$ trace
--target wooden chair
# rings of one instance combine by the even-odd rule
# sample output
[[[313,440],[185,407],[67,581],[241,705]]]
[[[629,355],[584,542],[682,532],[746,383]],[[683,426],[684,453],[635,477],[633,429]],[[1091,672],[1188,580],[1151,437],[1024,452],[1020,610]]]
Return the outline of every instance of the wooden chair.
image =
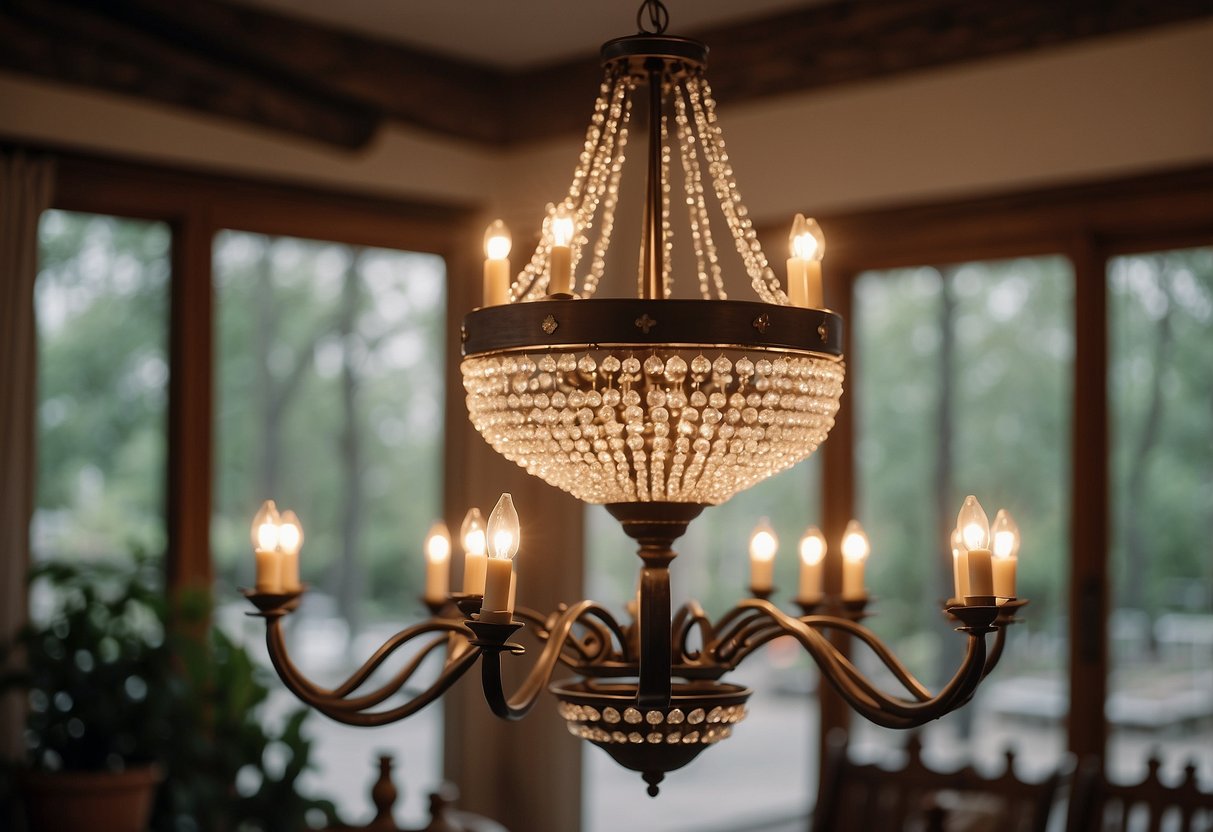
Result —
[[[1102,761],[1097,758],[1084,759],[1076,778],[1067,818],[1067,832],[1213,832],[1213,792],[1202,792],[1197,784],[1195,764],[1188,763],[1182,781],[1176,786],[1165,785],[1159,778],[1161,763],[1157,756],[1149,758],[1147,775],[1140,783],[1129,785],[1111,783],[1104,777]]]
[[[1006,770],[997,778],[986,778],[969,766],[955,772],[937,772],[927,767],[921,760],[921,739],[912,733],[907,744],[907,761],[903,768],[891,770],[872,764],[858,764],[848,758],[845,732],[831,732],[822,785],[811,827],[812,832],[972,832],[1044,832],[1058,787],[1068,771],[1057,771],[1039,783],[1021,782],[1013,771],[1014,753],[1008,750]]]

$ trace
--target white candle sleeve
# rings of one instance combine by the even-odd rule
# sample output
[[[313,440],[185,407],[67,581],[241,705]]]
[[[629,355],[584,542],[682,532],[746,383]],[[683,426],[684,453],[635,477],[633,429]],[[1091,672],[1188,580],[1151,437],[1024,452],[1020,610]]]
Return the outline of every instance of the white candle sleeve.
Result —
[[[505,558],[488,558],[482,606],[482,612],[509,612],[510,587],[512,582],[513,568],[512,560]]]
[[[854,560],[843,558],[843,574],[842,597],[843,601],[863,600],[866,596],[864,585],[864,561],[859,559]]]
[[[991,551],[987,549],[971,549],[967,552],[969,583],[969,596],[994,596],[994,584]]]
[[[464,565],[463,592],[469,595],[483,595],[485,587],[486,565],[486,554],[471,552],[466,555]]]
[[[813,563],[806,563],[802,559],[799,576],[799,587],[797,601],[814,603],[821,600],[822,594],[822,566],[821,562]]]
[[[993,594],[998,597],[1005,598],[1016,598],[1016,581],[1017,557],[994,557],[992,561],[993,575]]]
[[[299,552],[284,552],[280,554],[282,591],[287,592],[294,592],[301,589],[299,566]]]
[[[255,550],[256,564],[256,591],[263,593],[277,594],[283,592],[282,575],[282,554],[274,550]]]

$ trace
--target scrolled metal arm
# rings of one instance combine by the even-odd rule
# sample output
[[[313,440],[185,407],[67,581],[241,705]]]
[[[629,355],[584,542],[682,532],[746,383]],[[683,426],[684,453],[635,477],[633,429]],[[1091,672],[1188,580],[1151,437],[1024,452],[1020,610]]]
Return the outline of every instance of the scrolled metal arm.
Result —
[[[868,628],[844,618],[833,616],[792,617],[765,600],[747,599],[727,614],[715,629],[722,634],[714,646],[713,658],[733,668],[759,646],[781,635],[789,635],[797,639],[823,670],[823,674],[853,708],[870,721],[886,727],[905,728],[918,726],[946,714],[969,698],[982,678],[990,671],[998,655],[987,656],[984,636],[992,627],[964,627],[969,637],[965,657],[952,679],[934,696],[905,668]],[[906,699],[883,692],[819,631],[835,628],[855,636],[871,649],[913,698]],[[996,628],[1000,638],[996,641],[996,652],[1001,652],[1002,628]]]
[[[332,689],[325,689],[308,680],[290,660],[281,626],[283,612],[265,613],[267,647],[272,664],[287,688],[301,700],[335,721],[354,726],[376,726],[388,724],[410,716],[439,697],[474,664],[481,651],[466,640],[472,634],[459,620],[434,618],[405,629],[391,638],[343,683]],[[450,646],[444,665],[434,682],[401,705],[384,711],[365,712],[401,690],[431,652],[445,643]],[[446,633],[430,642],[385,684],[364,696],[350,697],[391,654],[407,643],[431,633]]]
[[[538,634],[545,642],[538,659],[513,696],[507,696],[503,688],[500,659],[502,652],[520,652],[509,645],[490,646],[474,642],[482,651],[482,684],[486,700],[495,715],[508,721],[519,721],[530,711],[549,682],[557,664],[566,658],[566,648],[574,637],[574,627],[595,618],[609,627],[613,620],[606,610],[594,602],[585,600],[564,609],[549,620]]]

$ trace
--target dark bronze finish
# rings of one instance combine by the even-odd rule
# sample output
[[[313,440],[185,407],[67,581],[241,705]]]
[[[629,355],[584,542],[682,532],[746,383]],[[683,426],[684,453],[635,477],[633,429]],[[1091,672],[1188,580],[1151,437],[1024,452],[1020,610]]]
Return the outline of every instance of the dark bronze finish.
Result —
[[[547,300],[487,307],[472,311],[463,319],[467,337],[462,346],[464,357],[505,353],[540,353],[546,350],[580,351],[597,348],[633,347],[638,351],[659,347],[683,347],[702,350],[730,348],[759,352],[771,350],[837,358],[842,357],[842,320],[830,311],[743,301],[668,299],[595,298],[590,300]],[[551,315],[561,324],[554,332],[544,334],[541,323]],[[752,323],[762,314],[770,321],[765,332],[759,332]],[[817,329],[828,322],[828,339],[822,340]]]
[[[640,659],[637,701],[643,708],[668,708],[671,692],[671,614],[669,565],[676,555],[672,548],[673,541],[684,534],[689,523],[703,511],[704,505],[687,503],[616,503],[605,505],[607,511],[620,522],[625,533],[640,543],[638,554],[643,562],[640,577],[640,597],[637,623],[640,639]]]
[[[705,69],[709,50],[703,42],[688,38],[658,34],[640,34],[613,39],[603,45],[600,53],[602,66],[622,65],[632,77],[648,77],[650,61],[657,61],[671,78],[683,77],[692,72],[701,72]]]

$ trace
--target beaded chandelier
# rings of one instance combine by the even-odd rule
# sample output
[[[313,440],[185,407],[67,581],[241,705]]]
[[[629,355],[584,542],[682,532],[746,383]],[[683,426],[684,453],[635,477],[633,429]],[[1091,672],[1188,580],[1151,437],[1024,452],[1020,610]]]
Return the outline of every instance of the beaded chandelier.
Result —
[[[604,77],[567,196],[548,208],[536,250],[507,291],[495,291],[494,251],[486,264],[486,305],[465,318],[462,370],[471,422],[496,451],[545,481],[590,503],[674,502],[714,505],[811,455],[831,430],[842,390],[841,319],[821,306],[819,261],[825,242],[810,230],[815,257],[789,260],[789,280],[799,264],[814,267],[815,291],[785,292],[766,258],[737,187],[705,73],[707,48],[697,41],[664,35],[665,12],[659,3],[645,3],[656,31],[609,41],[602,49]],[[635,300],[594,298],[606,270],[633,111],[647,109],[648,162],[641,261]],[[672,162],[676,155],[701,300],[674,300]],[[712,216],[721,217],[759,302],[729,301]]]
[[[562,605],[546,614],[515,605],[514,561],[523,527],[507,493],[484,523],[478,509],[469,509],[460,536],[465,556],[462,593],[449,591],[451,540],[440,523],[428,542],[425,602],[432,616],[395,634],[341,685],[325,689],[306,678],[289,658],[281,623],[302,601],[297,569],[302,527],[267,502],[252,523],[258,586],[246,593],[266,621],[268,652],[283,683],[303,702],[345,725],[378,726],[404,719],[435,700],[478,663],[486,704],[506,721],[524,718],[548,689],[568,730],[641,775],[655,797],[665,776],[730,735],[747,712],[748,689],[722,678],[774,638],[792,638],[814,659],[825,681],[858,713],[881,726],[910,729],[963,706],[1001,658],[1007,627],[1026,601],[1014,597],[1018,533],[1008,514],[999,511],[993,530],[974,496],[964,501],[953,542],[954,588],[944,612],[966,636],[966,653],[951,680],[932,694],[862,622],[868,601],[862,575],[869,542],[853,520],[829,569],[837,580],[824,581],[826,542],[814,527],[801,542],[800,588],[791,614],[770,601],[775,537],[760,526],[751,541],[750,594],[714,622],[695,600],[672,610],[669,567],[675,541],[702,511],[812,455],[834,424],[844,377],[841,318],[822,307],[820,263],[825,241],[815,223],[798,215],[792,229],[786,292],[769,265],[737,189],[705,74],[707,48],[697,41],[665,35],[666,13],[660,2],[645,0],[638,16],[641,32],[603,45],[604,78],[572,183],[562,202],[548,207],[538,245],[520,274],[509,275],[509,235],[498,220],[486,232],[485,302],[464,319],[462,372],[471,422],[493,448],[528,472],[588,503],[602,503],[639,545],[639,587],[625,622],[591,599]],[[636,298],[596,298],[605,271],[634,110],[647,113],[647,178]],[[673,161],[676,156],[701,299],[673,298]],[[730,300],[726,295],[712,215],[721,216],[758,300]],[[509,639],[524,626],[543,646],[513,695],[504,690],[502,658],[527,652]],[[868,678],[830,636],[839,633],[870,651],[899,687],[889,694]],[[368,691],[375,671],[406,645],[417,650],[388,681]],[[429,652],[446,656],[436,678],[421,690],[407,686]],[[574,671],[574,678],[551,683],[560,664]]]

